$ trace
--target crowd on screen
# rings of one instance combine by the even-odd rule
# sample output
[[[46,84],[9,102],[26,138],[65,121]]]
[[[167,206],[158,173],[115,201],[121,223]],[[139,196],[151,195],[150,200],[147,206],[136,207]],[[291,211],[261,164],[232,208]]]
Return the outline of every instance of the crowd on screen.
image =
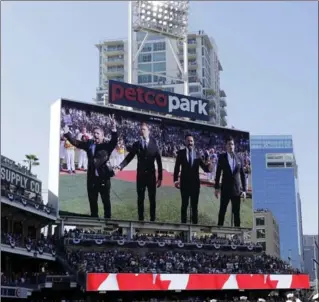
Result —
[[[210,159],[213,163],[217,164],[218,154],[225,150],[225,137],[221,134],[208,133],[207,130],[190,129],[177,125],[167,125],[157,122],[148,122],[150,127],[151,135],[157,142],[163,157],[176,157],[177,151],[184,147],[185,135],[190,133],[194,136],[196,150],[206,159]],[[73,134],[79,140],[84,134],[86,138],[92,137],[92,132],[94,127],[98,126],[105,130],[105,134],[109,134],[110,124],[109,116],[95,112],[88,113],[83,110],[62,108],[61,123],[62,127],[68,125]],[[130,146],[140,137],[139,127],[140,121],[128,118],[123,118],[120,116],[115,116],[117,123],[117,127],[120,137],[123,141],[125,150],[130,150]],[[64,160],[67,164],[67,170],[71,173],[75,173],[75,148],[66,141],[62,134],[61,137],[60,155],[62,163]],[[249,141],[243,137],[235,136],[236,152],[243,157],[247,174],[250,173]],[[119,158],[116,148],[110,158]],[[78,169],[85,169],[82,162],[78,164]],[[211,174],[207,177],[213,180],[216,176]]]
[[[133,273],[228,273],[242,274],[244,273],[261,274],[283,274],[298,273],[298,271],[292,269],[290,265],[279,259],[270,256],[263,253],[250,255],[213,253],[199,252],[181,250],[145,252],[134,249],[111,249],[100,251],[70,250],[66,249],[66,255],[68,262],[77,270],[85,272]]]

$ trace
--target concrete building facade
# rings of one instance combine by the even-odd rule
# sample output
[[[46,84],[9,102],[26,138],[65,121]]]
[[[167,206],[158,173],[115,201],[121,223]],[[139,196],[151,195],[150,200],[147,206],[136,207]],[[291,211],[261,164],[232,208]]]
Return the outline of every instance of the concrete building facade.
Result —
[[[215,41],[201,30],[198,33],[188,33],[188,67],[189,95],[200,98],[207,99],[210,101],[210,124],[222,126],[227,126],[227,110],[226,93],[220,87],[220,72],[223,70],[218,56],[218,50]],[[165,90],[171,92],[183,94],[183,84],[181,80],[181,74],[176,61],[168,43],[168,38],[158,35],[149,35],[142,49],[133,65],[133,83],[148,87]],[[127,40],[123,39],[117,40],[106,40],[96,45],[99,51],[99,85],[97,89],[96,100],[98,104],[105,105],[107,101],[108,89],[108,80],[127,81],[127,60],[128,56],[127,45]],[[178,55],[179,62],[183,67],[183,50],[182,43],[171,40],[173,49]],[[134,34],[133,51],[136,53],[146,33],[138,32]]]

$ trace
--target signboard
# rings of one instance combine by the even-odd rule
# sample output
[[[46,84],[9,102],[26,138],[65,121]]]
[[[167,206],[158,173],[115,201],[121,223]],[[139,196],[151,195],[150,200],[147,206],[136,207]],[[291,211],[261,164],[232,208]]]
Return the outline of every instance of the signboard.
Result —
[[[309,275],[301,274],[286,275],[274,274],[159,274],[143,273],[139,274],[127,273],[88,273],[87,278],[86,291],[146,291],[189,290],[273,290],[284,289],[288,290],[299,289],[309,289],[310,285],[309,279]]]
[[[170,114],[174,116],[184,117],[196,120],[202,120],[207,121],[210,119],[209,114],[209,101],[193,97],[149,88],[110,80],[109,83],[109,103],[111,104],[132,107],[144,110],[158,112],[165,114]]]
[[[28,290],[25,288],[15,287],[5,286],[1,286],[1,298],[12,298],[23,299],[27,299],[28,295]]]
[[[6,181],[11,184],[17,187],[19,187],[35,194],[41,194],[42,185],[41,181],[38,180],[28,175],[16,171],[15,169],[2,165],[1,168],[1,181]]]

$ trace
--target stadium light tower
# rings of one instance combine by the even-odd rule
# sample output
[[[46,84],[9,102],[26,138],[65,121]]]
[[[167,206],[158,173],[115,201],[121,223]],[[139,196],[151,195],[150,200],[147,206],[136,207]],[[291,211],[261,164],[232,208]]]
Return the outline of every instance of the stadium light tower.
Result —
[[[128,82],[133,83],[133,66],[147,39],[149,33],[158,34],[167,37],[168,43],[178,67],[182,75],[182,78],[177,80],[184,82],[184,94],[188,96],[188,43],[187,39],[188,27],[189,1],[149,1],[140,0],[136,1],[129,1],[128,38]],[[133,55],[133,31],[137,32],[141,31],[147,33],[139,46],[137,52]],[[174,49],[171,40],[175,40],[183,44],[183,51],[184,65],[182,69],[178,56],[178,55]],[[157,73],[150,73],[152,74],[162,76],[160,77],[172,78],[172,77]]]

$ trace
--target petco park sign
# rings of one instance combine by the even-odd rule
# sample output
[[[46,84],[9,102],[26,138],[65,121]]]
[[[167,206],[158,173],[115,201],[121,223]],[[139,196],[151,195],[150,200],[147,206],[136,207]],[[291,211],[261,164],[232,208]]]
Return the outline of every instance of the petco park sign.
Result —
[[[135,85],[109,80],[109,102],[110,104],[126,106],[146,110],[170,114],[181,117],[185,117],[198,120],[209,120],[209,102],[198,98],[182,95]]]

